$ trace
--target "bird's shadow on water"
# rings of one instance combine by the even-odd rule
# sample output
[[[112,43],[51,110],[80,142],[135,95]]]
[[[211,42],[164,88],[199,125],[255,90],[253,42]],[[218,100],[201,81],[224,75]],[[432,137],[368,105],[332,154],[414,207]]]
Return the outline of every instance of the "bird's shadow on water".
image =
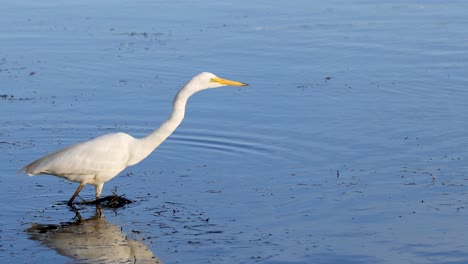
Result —
[[[96,206],[95,214],[91,218],[84,219],[74,205],[71,210],[76,214],[72,221],[58,224],[47,224],[33,223],[26,229],[29,239],[40,242],[42,245],[54,250],[59,254],[80,262],[91,263],[125,263],[129,262],[134,263],[162,263],[144,243],[131,239],[122,231],[121,227],[117,226],[106,220],[100,206]]]

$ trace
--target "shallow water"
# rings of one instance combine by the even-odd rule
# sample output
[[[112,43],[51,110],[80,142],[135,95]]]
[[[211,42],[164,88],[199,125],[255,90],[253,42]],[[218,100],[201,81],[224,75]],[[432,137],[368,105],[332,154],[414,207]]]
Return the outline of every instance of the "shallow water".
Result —
[[[143,0],[90,2],[21,1],[2,3],[0,61],[0,104],[1,116],[0,147],[3,152],[1,182],[0,257],[4,263],[73,262],[92,262],[94,246],[80,246],[84,252],[72,252],[77,246],[64,247],[53,238],[59,231],[40,237],[30,228],[48,226],[83,236],[84,224],[75,229],[75,213],[64,205],[77,186],[52,176],[29,177],[15,174],[21,167],[39,157],[64,146],[110,132],[123,131],[135,136],[143,136],[159,125],[169,113],[172,99],[178,88],[198,72],[210,71],[224,77],[250,83],[246,88],[224,88],[202,92],[190,99],[186,118],[176,132],[148,158],[106,184],[103,193],[117,192],[136,202],[118,210],[103,209],[104,220],[86,222],[101,227],[95,232],[108,235],[121,245],[136,245],[144,250],[135,259],[174,263],[468,263],[468,240],[465,236],[467,211],[467,114],[467,4],[462,1],[448,2],[442,1],[377,3],[373,1],[282,2],[244,1],[213,3],[202,1],[164,3]],[[89,206],[79,206],[83,219],[92,219],[96,210]],[[94,188],[87,186],[80,196],[86,199],[93,198]]]

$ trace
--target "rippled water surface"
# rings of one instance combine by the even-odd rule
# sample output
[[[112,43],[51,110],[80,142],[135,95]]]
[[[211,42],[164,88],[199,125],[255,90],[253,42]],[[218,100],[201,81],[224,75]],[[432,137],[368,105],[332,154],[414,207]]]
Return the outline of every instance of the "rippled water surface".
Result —
[[[467,3],[463,1],[238,1],[229,2],[193,1],[188,2],[136,1],[24,1],[2,1],[0,41],[0,148],[2,152],[0,180],[0,258],[3,263],[73,263],[129,261],[180,263],[468,263],[467,213],[468,100]],[[200,92],[190,99],[185,120],[175,133],[143,162],[126,170],[104,186],[104,194],[118,193],[136,202],[117,210],[103,209],[101,219],[93,206],[78,206],[82,221],[64,204],[78,185],[52,176],[29,177],[15,174],[21,167],[41,156],[68,145],[107,133],[121,131],[140,137],[152,131],[170,114],[172,98],[180,87],[194,75],[207,70],[223,77],[249,83],[250,87],[228,87]],[[94,198],[94,188],[87,185],[80,195],[85,199]]]

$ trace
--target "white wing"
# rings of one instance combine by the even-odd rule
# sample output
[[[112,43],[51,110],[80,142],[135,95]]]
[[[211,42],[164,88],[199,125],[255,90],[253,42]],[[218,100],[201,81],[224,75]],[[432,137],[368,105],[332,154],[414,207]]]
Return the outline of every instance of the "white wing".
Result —
[[[115,176],[126,167],[130,156],[129,149],[136,139],[124,133],[113,133],[104,135],[85,142],[79,143],[65,148],[41,158],[22,168],[21,171],[25,171],[30,176],[38,174],[50,174],[65,177],[70,176],[87,175],[111,177]]]

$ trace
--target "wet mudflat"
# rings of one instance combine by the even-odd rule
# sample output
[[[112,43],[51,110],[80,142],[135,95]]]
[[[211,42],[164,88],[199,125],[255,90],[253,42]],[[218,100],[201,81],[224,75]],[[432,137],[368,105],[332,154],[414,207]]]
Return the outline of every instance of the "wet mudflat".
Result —
[[[468,5],[463,2],[430,1],[426,3],[402,1],[385,3],[326,1],[212,3],[203,1],[184,3],[166,3],[147,1],[57,3],[52,1],[17,1],[3,4],[0,56],[0,148],[2,152],[0,180],[0,260],[4,263],[78,262],[211,263],[468,263],[466,230],[467,208],[468,98],[466,9]],[[104,195],[116,193],[133,201],[121,207],[97,210],[95,205],[78,204],[75,212],[65,204],[78,185],[50,176],[29,177],[15,174],[21,167],[41,156],[71,144],[107,133],[122,131],[140,137],[152,131],[169,115],[172,99],[178,88],[202,70],[250,84],[245,88],[228,87],[201,92],[190,99],[185,120],[176,132],[149,157],[138,165],[129,168],[104,186]],[[93,198],[95,189],[87,185],[80,195],[85,201]]]

